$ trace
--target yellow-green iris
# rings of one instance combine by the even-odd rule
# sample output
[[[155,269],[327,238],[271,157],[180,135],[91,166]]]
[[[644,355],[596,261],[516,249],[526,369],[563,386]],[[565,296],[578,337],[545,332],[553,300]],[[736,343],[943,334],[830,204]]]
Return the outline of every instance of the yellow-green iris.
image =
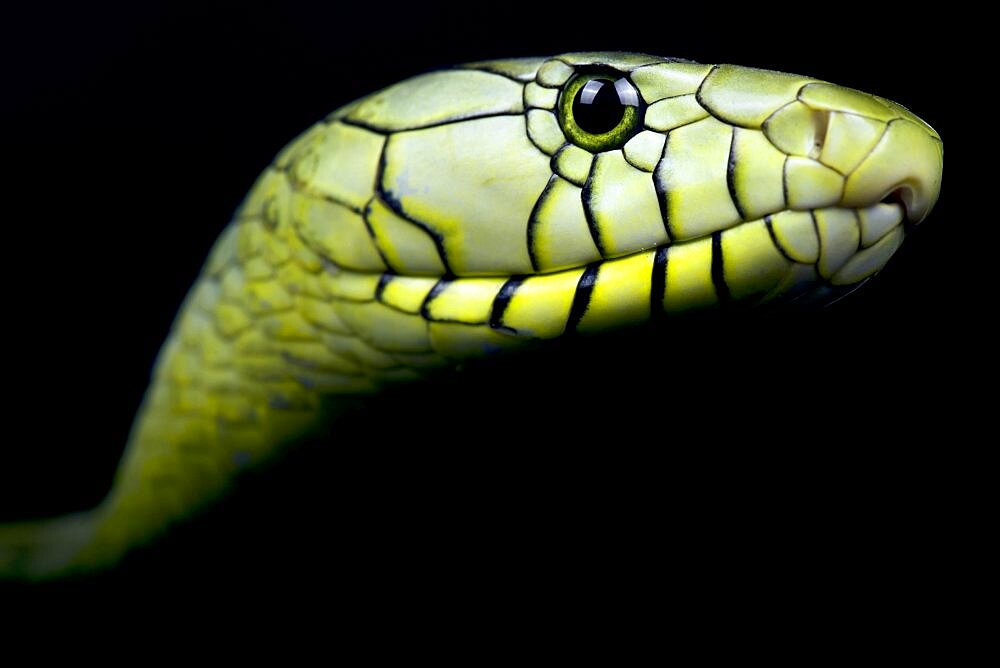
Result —
[[[638,92],[628,79],[614,72],[592,72],[578,75],[567,83],[560,95],[558,108],[560,125],[568,138],[577,145],[592,152],[600,152],[620,148],[641,128],[642,104]]]

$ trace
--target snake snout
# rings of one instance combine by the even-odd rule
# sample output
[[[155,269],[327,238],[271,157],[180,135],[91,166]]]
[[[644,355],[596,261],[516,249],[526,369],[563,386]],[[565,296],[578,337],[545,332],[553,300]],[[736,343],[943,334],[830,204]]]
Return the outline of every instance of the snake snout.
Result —
[[[921,222],[928,214],[937,200],[940,190],[943,165],[942,143],[928,127],[906,118],[899,118],[890,122],[879,141],[868,155],[846,179],[843,206],[864,207],[880,202],[900,203],[905,208],[907,220],[915,224]]]
[[[936,202],[940,188],[942,168],[942,144],[939,136],[929,125],[900,105],[859,91],[822,82],[810,82],[798,88],[794,100],[777,109],[763,123],[762,130],[770,142],[789,157],[785,170],[785,182],[791,209],[805,209],[821,206],[839,206],[847,208],[865,208],[887,201],[903,204],[911,224],[923,220]]]
[[[867,207],[882,202],[902,204],[910,223],[919,223],[927,216],[939,196],[943,164],[942,142],[938,134],[925,122],[905,108],[891,101],[854,90],[829,84],[818,83],[805,86],[799,93],[799,101],[808,107],[813,117],[822,114],[826,125],[818,160],[845,176],[841,207]]]

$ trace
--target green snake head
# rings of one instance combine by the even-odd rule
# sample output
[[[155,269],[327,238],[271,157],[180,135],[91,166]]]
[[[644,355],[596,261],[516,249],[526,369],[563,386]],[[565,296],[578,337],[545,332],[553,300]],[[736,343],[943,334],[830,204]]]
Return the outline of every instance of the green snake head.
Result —
[[[107,500],[90,512],[46,523],[0,527],[0,577],[42,578],[106,566],[226,491],[238,471],[323,428],[338,394],[375,391],[387,382],[418,378],[423,371],[522,342],[646,322],[665,313],[759,303],[783,296],[857,284],[879,270],[900,245],[905,225],[923,220],[939,195],[943,145],[933,129],[895,102],[804,77],[726,65],[708,65],[638,54],[578,53],[548,58],[483,62],[417,76],[341,108],[291,143],[262,175],[213,249],[165,344]]]
[[[812,287],[855,285],[880,269],[903,240],[903,221],[920,222],[934,205],[940,186],[943,148],[937,133],[906,109],[887,100],[806,77],[728,65],[708,65],[638,54],[574,53],[551,58],[485,62],[414,77],[346,107],[294,144],[279,162],[303,190],[319,193],[348,208],[355,219],[350,238],[321,224],[310,239],[344,269],[410,277],[513,277],[515,284],[480,280],[478,302],[489,301],[492,328],[547,338],[575,328],[601,329],[674,311],[711,307],[734,300],[757,302]],[[481,302],[477,313],[466,312],[456,319],[483,322]],[[433,321],[435,294],[422,311]]]

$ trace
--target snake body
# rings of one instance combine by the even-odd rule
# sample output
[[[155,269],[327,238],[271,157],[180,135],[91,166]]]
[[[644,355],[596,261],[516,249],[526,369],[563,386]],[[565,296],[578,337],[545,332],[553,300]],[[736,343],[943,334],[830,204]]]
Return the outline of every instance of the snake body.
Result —
[[[414,380],[434,369],[538,340],[623,327],[686,311],[767,302],[783,297],[857,284],[878,271],[903,241],[905,226],[923,220],[938,197],[942,166],[941,138],[924,122],[894,102],[810,78],[728,65],[710,65],[632,53],[576,53],[547,58],[480,62],[417,76],[343,107],[290,143],[262,174],[218,240],[162,348],[111,491],[97,509],[45,522],[0,527],[0,576],[42,578],[104,568],[227,490],[237,473],[325,426],[338,395],[374,392],[388,383]],[[614,115],[586,120],[587,106],[601,101]]]

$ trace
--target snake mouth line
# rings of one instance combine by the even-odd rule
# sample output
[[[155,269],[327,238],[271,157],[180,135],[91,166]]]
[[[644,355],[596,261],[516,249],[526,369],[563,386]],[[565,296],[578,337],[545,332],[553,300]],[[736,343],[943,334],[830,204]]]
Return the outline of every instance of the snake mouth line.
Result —
[[[900,186],[888,193],[878,202],[868,207],[846,207],[838,206],[809,209],[786,209],[752,220],[743,220],[729,227],[689,238],[673,239],[612,257],[603,257],[589,263],[523,275],[522,279],[529,276],[544,276],[583,269],[626,260],[644,254],[664,253],[671,249],[709,241],[719,243],[724,236],[746,227],[763,224],[767,229],[774,246],[788,260],[797,263],[811,264],[807,254],[801,253],[795,242],[803,239],[782,238],[781,229],[789,217],[808,218],[816,238],[817,251],[821,250],[823,243],[820,227],[823,217],[831,215],[848,215],[853,218],[858,230],[857,251],[862,251],[872,246],[898,227],[909,229],[916,225],[911,218],[907,202],[912,196],[912,191],[906,186]]]
[[[615,258],[601,258],[587,264],[546,273],[491,276],[409,276],[391,273],[361,275],[343,272],[334,279],[338,294],[351,301],[374,301],[406,316],[417,316],[430,327],[432,338],[472,337],[467,330],[476,329],[506,336],[546,339],[577,331],[598,331],[647,322],[664,314],[741,304],[761,303],[808,288],[842,291],[860,283],[883,267],[904,237],[905,206],[897,202],[881,202],[861,209],[834,207],[809,210],[786,210],[699,237],[644,248]],[[503,346],[502,341],[476,339],[477,344]]]
[[[908,230],[912,229],[917,223],[911,214],[912,206],[914,195],[912,188],[904,185],[896,188],[888,193],[880,200],[879,204],[900,207],[902,211],[902,225]]]

